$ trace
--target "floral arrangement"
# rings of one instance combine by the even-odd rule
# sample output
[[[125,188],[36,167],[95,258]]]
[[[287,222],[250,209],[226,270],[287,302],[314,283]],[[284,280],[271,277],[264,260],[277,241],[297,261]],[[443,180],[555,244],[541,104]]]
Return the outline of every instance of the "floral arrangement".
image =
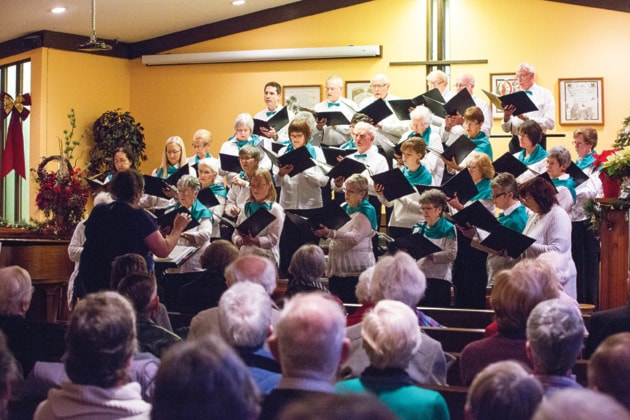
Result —
[[[601,167],[604,172],[605,171],[608,176],[612,178],[622,178],[630,176],[630,146],[627,146],[620,149],[610,150],[606,150],[600,156],[599,154],[597,160]]]
[[[80,141],[73,139],[76,123],[74,109],[68,115],[72,130],[64,130],[65,140],[64,145],[59,138],[61,155],[44,157],[37,169],[35,180],[39,185],[39,191],[36,197],[36,203],[39,209],[43,211],[46,221],[42,223],[38,223],[35,230],[45,234],[67,237],[72,234],[77,224],[83,217],[90,190],[83,172],[80,168],[73,169],[70,159],[72,159],[74,150]],[[58,166],[52,172],[46,169],[52,161]]]

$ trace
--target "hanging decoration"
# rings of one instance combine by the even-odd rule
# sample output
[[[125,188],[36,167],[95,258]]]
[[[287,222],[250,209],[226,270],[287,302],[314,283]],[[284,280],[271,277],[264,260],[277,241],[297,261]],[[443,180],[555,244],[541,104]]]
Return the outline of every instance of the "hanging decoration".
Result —
[[[3,120],[10,116],[9,124],[5,146],[2,155],[2,161],[0,164],[0,179],[3,178],[14,169],[16,174],[26,179],[24,144],[22,126],[22,122],[28,118],[30,111],[24,106],[31,106],[31,100],[30,94],[19,94],[15,99],[6,92],[0,92],[0,98],[2,101],[2,107],[0,110],[0,116]]]

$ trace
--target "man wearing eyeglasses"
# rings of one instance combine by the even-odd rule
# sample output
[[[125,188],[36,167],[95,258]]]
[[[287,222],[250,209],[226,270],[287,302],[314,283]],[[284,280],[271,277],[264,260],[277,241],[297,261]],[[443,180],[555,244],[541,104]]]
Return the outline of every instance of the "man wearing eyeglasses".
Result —
[[[315,105],[315,110],[317,113],[324,112],[342,112],[349,122],[358,109],[357,105],[351,100],[343,97],[343,81],[341,77],[337,76],[330,76],[325,83],[326,100]],[[350,125],[329,125],[327,119],[323,118],[317,121],[317,129],[313,134],[313,143],[333,146],[339,146],[347,142],[350,137]]]

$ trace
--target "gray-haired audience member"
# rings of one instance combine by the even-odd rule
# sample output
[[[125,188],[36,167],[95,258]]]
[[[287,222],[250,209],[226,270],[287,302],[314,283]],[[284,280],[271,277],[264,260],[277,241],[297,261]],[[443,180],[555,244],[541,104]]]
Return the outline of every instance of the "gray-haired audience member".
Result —
[[[625,332],[612,335],[605,339],[598,347],[589,360],[588,369],[588,384],[590,388],[613,397],[627,409],[630,410],[630,333]]]
[[[39,405],[34,416],[34,420],[56,419],[62,417],[80,419],[149,419],[151,405],[142,400],[140,384],[128,381],[130,360],[137,348],[134,311],[129,302],[116,292],[107,291],[86,295],[75,307],[72,313],[66,339],[67,349],[64,359],[65,366],[70,382],[65,382],[60,389],[49,390],[48,399]]]
[[[415,385],[412,379],[405,370],[420,347],[422,336],[417,324],[417,317],[414,311],[402,302],[391,300],[380,300],[373,310],[367,313],[363,319],[361,332],[363,340],[363,346],[370,361],[370,366],[364,370],[359,378],[338,382],[335,387],[337,393],[371,393],[376,395],[395,413],[402,419],[416,419],[418,411],[435,420],[450,419],[445,399],[436,391],[422,388]]]
[[[287,302],[269,340],[269,348],[282,367],[282,378],[278,386],[263,401],[260,420],[275,419],[281,409],[290,402],[304,398],[318,399],[333,392],[339,366],[348,357],[349,343],[345,336],[345,317],[341,306],[332,296],[321,293],[311,292],[297,295]]]
[[[0,331],[0,420],[5,420],[9,418],[7,407],[8,403],[12,396],[12,388],[11,384],[20,377],[17,364],[13,356],[7,346],[6,338],[4,334]]]
[[[290,297],[300,292],[317,291],[328,291],[321,282],[321,278],[324,276],[326,268],[326,261],[324,253],[320,246],[311,244],[307,244],[301,246],[293,255],[288,270],[290,275],[285,296]]]
[[[255,255],[246,255],[238,258],[226,267],[225,272],[226,284],[228,288],[237,282],[248,281],[261,285],[270,297],[275,289],[277,278],[277,269],[275,263],[268,258]],[[197,338],[210,333],[220,335],[218,320],[218,308],[214,307],[200,312],[192,319],[188,335],[189,338]],[[272,325],[280,314],[275,309],[272,313]]]
[[[528,318],[526,332],[527,338],[526,347],[527,355],[532,361],[534,368],[534,374],[540,381],[545,389],[545,396],[548,397],[560,389],[567,388],[581,388],[572,375],[571,371],[582,349],[585,330],[581,314],[573,304],[560,299],[552,299],[541,302],[533,309]]]
[[[347,327],[357,324],[361,322],[365,313],[373,308],[375,304],[372,297],[371,286],[374,269],[374,265],[363,271],[359,276],[359,280],[355,288],[355,294],[361,306],[356,309],[346,317],[346,323]]]
[[[236,283],[223,293],[219,302],[219,327],[221,335],[227,343],[231,345],[249,368],[252,377],[264,396],[277,386],[280,379],[280,367],[271,354],[263,346],[271,331],[272,300],[262,286],[248,281]]]
[[[630,414],[624,407],[611,397],[607,395],[587,389],[564,389],[555,393],[549,398],[544,400],[540,403],[531,420],[590,420],[594,419],[603,420],[630,420]]]
[[[440,325],[417,309],[416,306],[424,294],[426,287],[426,279],[413,258],[404,252],[399,252],[392,256],[382,256],[376,264],[372,275],[371,294],[375,303],[385,299],[400,301],[410,307],[416,313],[419,326],[438,326]],[[439,342],[424,334],[418,351],[406,370],[415,382],[425,384],[446,385],[446,356]],[[362,346],[361,331],[361,323],[348,327],[346,333],[351,342],[351,352],[348,360],[343,367],[343,371],[353,377],[357,377],[369,364],[369,360]]]
[[[521,420],[529,420],[543,398],[543,388],[539,381],[528,372],[524,366],[515,361],[510,360],[492,363],[483,369],[475,378],[469,388],[465,408],[465,412],[467,420],[493,420],[498,419]]]
[[[229,420],[255,420],[259,411],[257,388],[246,367],[237,355],[220,337],[211,334],[199,339],[189,340],[178,344],[169,349],[162,361],[157,375],[151,420],[200,420],[204,419]]]
[[[21,368],[22,374],[26,377],[32,369],[37,360],[60,361],[65,349],[64,338],[64,328],[57,324],[38,322],[26,318],[26,314],[29,310],[34,289],[32,285],[30,274],[19,265],[0,268],[0,331],[4,332],[7,340],[7,345]]]

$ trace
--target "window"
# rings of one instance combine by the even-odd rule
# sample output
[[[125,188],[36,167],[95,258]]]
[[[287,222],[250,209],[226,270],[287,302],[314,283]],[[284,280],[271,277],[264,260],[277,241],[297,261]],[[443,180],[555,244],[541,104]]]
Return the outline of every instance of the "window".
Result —
[[[32,115],[22,123],[25,153],[26,180],[16,175],[13,171],[0,181],[0,196],[2,200],[0,207],[0,216],[12,223],[29,220],[29,178],[30,158],[29,154],[30,146],[30,125]],[[15,98],[19,94],[30,93],[31,83],[31,64],[29,60],[16,63],[0,66],[0,91],[5,92]],[[0,130],[0,161],[2,161],[2,153],[5,146],[10,116],[2,121],[2,130]]]

